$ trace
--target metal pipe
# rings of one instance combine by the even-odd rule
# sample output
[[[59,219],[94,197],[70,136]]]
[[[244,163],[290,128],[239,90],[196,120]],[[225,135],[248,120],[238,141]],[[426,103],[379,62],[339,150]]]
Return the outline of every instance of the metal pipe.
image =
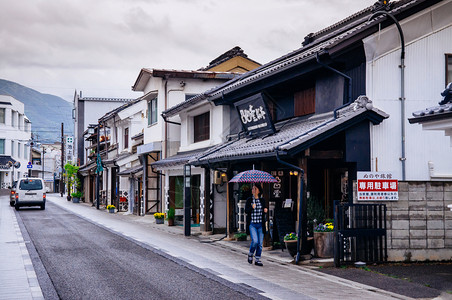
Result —
[[[401,87],[400,85],[401,92],[400,100],[401,102],[401,156],[399,159],[402,164],[402,180],[406,180],[406,152],[405,146],[406,140],[405,142],[406,137],[405,120],[405,63],[405,44],[403,31],[399,22],[393,15],[386,11],[377,11],[368,18],[367,22],[370,22],[370,20],[380,15],[384,15],[390,18],[395,24],[399,33],[400,37],[401,47],[400,65]]]

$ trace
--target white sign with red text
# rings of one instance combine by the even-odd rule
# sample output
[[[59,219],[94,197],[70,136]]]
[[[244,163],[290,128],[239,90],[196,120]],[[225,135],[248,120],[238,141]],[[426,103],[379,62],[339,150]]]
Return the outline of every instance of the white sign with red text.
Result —
[[[390,172],[357,172],[357,201],[398,201],[398,180],[394,178],[393,174]]]

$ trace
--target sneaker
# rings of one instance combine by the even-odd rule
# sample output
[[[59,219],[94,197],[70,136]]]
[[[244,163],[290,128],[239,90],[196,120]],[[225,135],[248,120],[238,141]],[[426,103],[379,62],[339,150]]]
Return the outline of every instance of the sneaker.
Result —
[[[258,266],[263,266],[262,262],[260,261],[255,261],[255,265]]]
[[[251,255],[252,256],[248,255],[248,263],[251,264],[252,264],[253,260],[253,256]]]

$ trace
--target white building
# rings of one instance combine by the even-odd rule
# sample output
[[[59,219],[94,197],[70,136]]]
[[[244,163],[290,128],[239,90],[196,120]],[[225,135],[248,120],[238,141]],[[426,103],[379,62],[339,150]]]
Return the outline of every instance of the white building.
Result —
[[[23,103],[8,95],[0,95],[0,188],[4,189],[11,185],[12,182],[22,177],[27,175],[27,165],[29,160],[30,152],[29,142],[31,137],[31,123],[25,115],[24,112],[24,105]],[[14,167],[9,166],[11,164],[20,163],[20,167],[17,168],[18,164]]]
[[[83,165],[87,163],[87,157],[89,153],[87,154],[86,148],[90,144],[84,140],[84,132],[90,124],[97,124],[98,119],[106,113],[124,104],[133,100],[134,99],[112,98],[82,97],[82,92],[79,93],[75,92],[74,97],[74,111],[73,115],[74,121],[74,148],[73,154],[76,159],[73,164],[79,165]]]

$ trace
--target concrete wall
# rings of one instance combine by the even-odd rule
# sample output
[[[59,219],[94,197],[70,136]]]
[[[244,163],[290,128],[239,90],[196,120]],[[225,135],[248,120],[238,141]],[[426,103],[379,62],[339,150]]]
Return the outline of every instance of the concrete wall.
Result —
[[[386,204],[387,208],[387,217],[388,261],[425,261],[452,260],[452,212],[448,209],[447,205],[452,203],[452,182],[445,182],[417,181],[415,182],[399,182],[399,200],[391,202],[377,202]]]

